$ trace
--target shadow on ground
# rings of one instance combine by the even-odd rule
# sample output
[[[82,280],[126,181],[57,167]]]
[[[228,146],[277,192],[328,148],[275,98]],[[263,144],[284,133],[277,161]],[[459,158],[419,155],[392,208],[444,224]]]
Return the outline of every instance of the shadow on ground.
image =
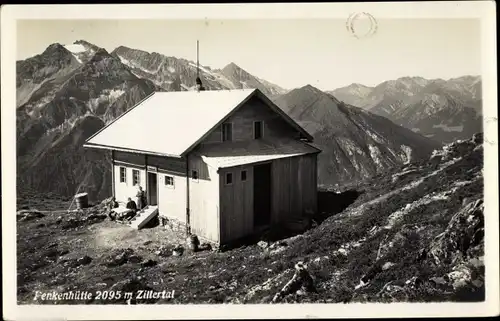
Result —
[[[355,190],[347,190],[347,191],[339,193],[328,191],[318,191],[318,213],[314,216],[314,220],[319,224],[329,217],[336,214],[340,213],[356,201],[356,199],[363,193]]]
[[[349,190],[340,193],[329,191],[318,191],[318,212],[311,217],[306,218],[302,221],[297,221],[292,224],[287,223],[283,223],[268,227],[264,230],[249,236],[221,246],[222,251],[230,250],[240,247],[254,245],[260,241],[272,243],[301,234],[315,227],[320,224],[328,218],[343,211],[352,204],[363,193],[355,190]]]

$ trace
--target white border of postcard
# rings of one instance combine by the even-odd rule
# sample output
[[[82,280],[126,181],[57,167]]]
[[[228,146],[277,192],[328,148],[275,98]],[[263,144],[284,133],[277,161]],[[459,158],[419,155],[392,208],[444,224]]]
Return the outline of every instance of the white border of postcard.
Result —
[[[1,7],[1,83],[2,193],[2,216],[3,288],[4,320],[65,319],[83,320],[88,319],[112,320],[145,319],[203,319],[226,318],[298,318],[373,317],[397,317],[482,316],[499,314],[499,288],[498,193],[497,97],[496,60],[496,30],[495,3],[491,1],[478,1],[436,2],[423,2],[378,3],[258,4],[230,4],[180,5],[169,4],[87,5],[9,5]],[[92,305],[20,306],[16,304],[16,193],[15,182],[16,174],[15,104],[16,20],[23,19],[249,19],[319,18],[347,19],[352,12],[367,12],[376,18],[478,18],[481,22],[483,101],[485,142],[484,146],[485,162],[484,170],[486,221],[485,241],[486,249],[485,261],[486,273],[486,301],[479,303],[456,303],[326,304],[230,305],[194,305],[96,306]]]

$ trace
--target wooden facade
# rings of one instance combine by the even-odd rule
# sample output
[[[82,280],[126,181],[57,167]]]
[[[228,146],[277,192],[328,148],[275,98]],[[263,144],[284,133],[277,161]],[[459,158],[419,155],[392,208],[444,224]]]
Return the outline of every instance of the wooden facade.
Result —
[[[263,129],[264,137],[269,138],[280,138],[284,137],[291,138],[299,138],[299,132],[288,124],[283,118],[272,110],[261,100],[256,97],[250,99],[232,115],[223,122],[232,124],[232,141],[249,141],[253,139],[255,121],[263,121],[264,128]],[[219,126],[210,133],[201,143],[201,145],[215,143],[225,144],[222,141],[222,128]]]
[[[317,177],[316,173],[317,161],[317,154],[309,154],[300,156],[283,158],[270,161],[271,171],[271,186],[270,197],[271,201],[270,224],[274,224],[304,215],[308,212],[316,213],[317,209]],[[254,195],[255,186],[254,175],[254,167],[263,163],[259,163],[221,169],[219,172],[220,176],[220,239],[223,244],[252,233],[257,227],[254,220],[256,214],[254,210]],[[232,184],[226,184],[225,179],[228,173],[232,174]],[[241,180],[241,171],[246,171],[246,181]]]

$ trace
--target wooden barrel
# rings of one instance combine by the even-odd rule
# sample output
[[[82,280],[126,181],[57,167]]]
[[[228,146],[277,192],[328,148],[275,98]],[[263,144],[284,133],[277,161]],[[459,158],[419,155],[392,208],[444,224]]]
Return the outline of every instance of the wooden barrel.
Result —
[[[196,235],[192,234],[193,235],[188,236],[187,240],[187,244],[190,250],[195,251],[195,252],[198,251],[198,247],[200,244],[198,237]]]
[[[80,209],[87,208],[88,206],[88,194],[86,193],[80,193],[76,195],[75,194],[75,199],[77,208]]]

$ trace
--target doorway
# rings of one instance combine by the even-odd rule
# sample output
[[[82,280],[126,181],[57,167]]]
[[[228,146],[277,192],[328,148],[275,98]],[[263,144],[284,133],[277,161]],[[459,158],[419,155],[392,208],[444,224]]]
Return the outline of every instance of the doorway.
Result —
[[[254,183],[254,202],[253,200],[254,208],[254,227],[269,225],[271,222],[271,163],[265,163],[267,164],[255,165],[254,168],[254,175],[253,179]]]
[[[148,204],[154,206],[158,205],[158,192],[157,179],[157,175],[156,173],[148,172],[148,187],[147,191],[148,197]]]

